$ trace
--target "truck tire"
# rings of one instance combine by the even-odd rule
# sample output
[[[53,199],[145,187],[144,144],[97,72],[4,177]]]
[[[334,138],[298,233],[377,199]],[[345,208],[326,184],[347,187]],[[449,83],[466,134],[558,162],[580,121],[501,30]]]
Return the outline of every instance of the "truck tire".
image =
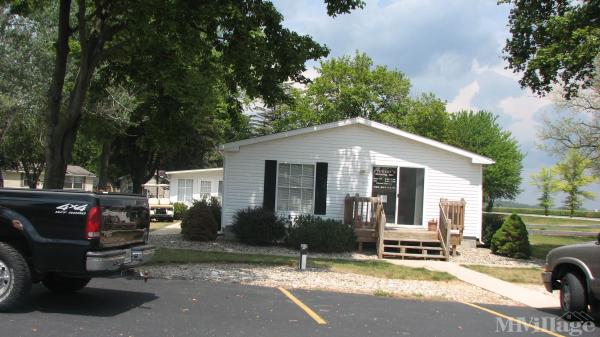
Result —
[[[25,302],[29,295],[32,283],[30,269],[27,262],[21,253],[11,245],[0,242],[0,311],[7,311],[17,307]]]
[[[60,293],[72,293],[78,291],[82,289],[90,282],[91,278],[85,278],[69,277],[53,274],[47,274],[42,281],[43,285],[53,292]]]
[[[577,313],[587,312],[586,293],[584,284],[578,275],[571,273],[566,273],[561,280],[560,296],[562,316],[568,320],[572,320],[579,316]]]

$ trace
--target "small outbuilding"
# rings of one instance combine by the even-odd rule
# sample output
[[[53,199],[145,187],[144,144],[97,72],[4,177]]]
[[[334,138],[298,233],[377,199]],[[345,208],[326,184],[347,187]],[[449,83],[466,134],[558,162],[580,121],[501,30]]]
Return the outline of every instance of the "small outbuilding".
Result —
[[[483,166],[495,163],[489,158],[430,139],[362,118],[353,118],[346,120],[224,144],[220,146],[224,159],[222,228],[230,227],[235,211],[248,207],[262,206],[284,216],[308,214],[345,221],[355,227],[360,242],[378,242],[378,230],[382,232],[380,245],[391,248],[382,255],[405,256],[431,254],[434,245],[428,245],[428,241],[440,241],[447,258],[451,230],[459,230],[461,236],[477,240],[481,239],[482,211],[482,182]],[[375,222],[377,205],[381,205],[386,225],[379,228]],[[185,190],[176,179],[172,179],[172,198],[181,199],[173,190]],[[438,231],[428,231],[428,223],[431,219],[439,223]],[[431,246],[431,249],[411,249],[415,247]]]
[[[223,193],[223,168],[210,168],[208,169],[200,169],[173,171],[166,171],[170,182],[170,199],[171,203],[181,202],[190,205],[195,200],[209,199],[214,196],[220,200]]]

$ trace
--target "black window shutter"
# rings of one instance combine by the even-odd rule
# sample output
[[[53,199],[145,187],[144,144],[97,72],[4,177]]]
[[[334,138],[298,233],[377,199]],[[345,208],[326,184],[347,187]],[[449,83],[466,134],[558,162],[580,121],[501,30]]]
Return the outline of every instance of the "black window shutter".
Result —
[[[277,174],[277,161],[273,160],[265,160],[264,183],[264,187],[263,208],[273,211],[275,210],[276,182]]]
[[[326,213],[327,184],[328,167],[328,163],[318,162],[316,165],[316,169],[315,201],[314,214],[321,215],[325,215]]]

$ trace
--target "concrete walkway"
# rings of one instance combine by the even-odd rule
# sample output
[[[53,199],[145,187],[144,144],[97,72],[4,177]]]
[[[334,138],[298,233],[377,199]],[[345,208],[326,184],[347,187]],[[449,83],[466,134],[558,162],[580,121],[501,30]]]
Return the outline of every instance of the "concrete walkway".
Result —
[[[164,235],[179,234],[181,233],[181,229],[180,222],[176,222],[163,228],[151,232],[151,235]]]
[[[559,306],[559,302],[556,297],[549,293],[545,294],[541,292],[526,288],[513,283],[507,282],[473,270],[463,267],[458,264],[450,262],[413,260],[408,260],[386,259],[391,263],[402,266],[417,267],[425,268],[433,271],[446,272],[454,276],[462,281],[500,295],[533,308],[555,308]]]

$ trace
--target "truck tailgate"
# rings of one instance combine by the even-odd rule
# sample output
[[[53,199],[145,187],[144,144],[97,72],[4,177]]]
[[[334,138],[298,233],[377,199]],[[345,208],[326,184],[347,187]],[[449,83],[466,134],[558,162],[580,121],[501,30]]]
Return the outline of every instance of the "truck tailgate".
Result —
[[[102,210],[102,221],[100,237],[100,247],[112,247],[123,246],[145,242],[146,237],[149,229],[149,210],[147,198],[141,196],[118,194],[99,195],[99,205]]]

